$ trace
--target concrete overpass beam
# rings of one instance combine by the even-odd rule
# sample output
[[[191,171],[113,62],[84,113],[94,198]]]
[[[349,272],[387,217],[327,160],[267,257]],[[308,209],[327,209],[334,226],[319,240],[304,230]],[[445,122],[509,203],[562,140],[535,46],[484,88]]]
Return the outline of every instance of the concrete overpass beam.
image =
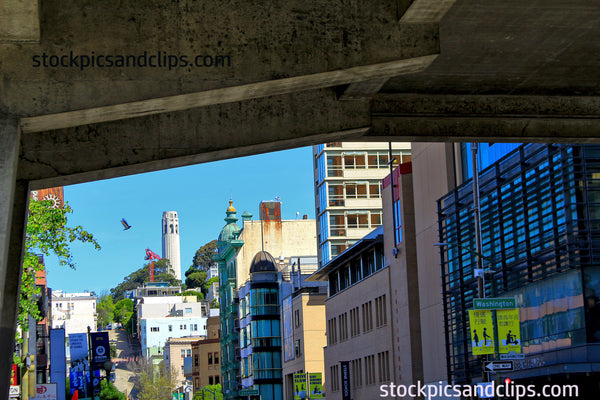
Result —
[[[39,43],[40,39],[39,0],[0,0],[0,43],[21,42]]]
[[[8,385],[4,384],[9,381],[11,370],[11,363],[14,346],[17,304],[20,286],[22,255],[24,242],[25,222],[28,194],[28,181],[17,181],[17,175],[20,135],[17,120],[13,118],[0,117],[0,187],[3,187],[0,191],[0,344],[0,361],[0,388],[0,398],[8,398]]]

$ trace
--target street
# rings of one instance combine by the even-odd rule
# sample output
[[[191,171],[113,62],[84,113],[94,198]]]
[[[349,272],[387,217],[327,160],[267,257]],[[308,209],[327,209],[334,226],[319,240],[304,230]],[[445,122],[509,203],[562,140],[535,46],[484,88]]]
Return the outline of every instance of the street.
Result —
[[[134,387],[135,381],[135,374],[133,365],[137,363],[131,361],[139,357],[140,353],[139,349],[139,345],[137,341],[130,342],[130,339],[123,329],[109,331],[109,335],[110,343],[116,345],[117,352],[113,361],[116,365],[115,370],[115,385],[118,390],[126,394],[129,399],[137,399],[137,392]]]

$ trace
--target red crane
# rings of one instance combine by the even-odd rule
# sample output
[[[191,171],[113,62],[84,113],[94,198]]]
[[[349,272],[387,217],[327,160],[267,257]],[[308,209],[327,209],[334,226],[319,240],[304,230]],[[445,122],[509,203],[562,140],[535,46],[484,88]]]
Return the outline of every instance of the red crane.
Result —
[[[151,249],[146,248],[145,250],[146,256],[145,254],[144,260],[152,260],[149,267],[149,282],[154,282],[154,260],[160,260],[161,258],[159,255],[150,250]]]

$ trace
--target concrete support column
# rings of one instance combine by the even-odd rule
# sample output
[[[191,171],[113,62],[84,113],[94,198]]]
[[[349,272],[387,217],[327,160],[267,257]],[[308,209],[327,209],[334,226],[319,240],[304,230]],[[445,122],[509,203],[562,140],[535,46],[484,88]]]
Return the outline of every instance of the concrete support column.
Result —
[[[16,181],[19,151],[20,134],[17,119],[0,115],[0,280],[0,398],[8,398],[8,386],[11,370],[15,334],[17,303],[19,294],[21,275],[21,267],[24,242],[25,226],[28,197],[28,181]]]

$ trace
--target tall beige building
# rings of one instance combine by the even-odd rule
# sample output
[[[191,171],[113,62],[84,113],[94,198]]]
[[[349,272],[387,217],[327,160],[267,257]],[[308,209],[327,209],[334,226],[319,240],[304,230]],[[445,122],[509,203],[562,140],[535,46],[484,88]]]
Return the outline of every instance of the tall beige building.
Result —
[[[381,394],[380,386],[392,383],[410,385],[422,379],[419,300],[411,291],[418,286],[416,266],[416,251],[414,230],[413,193],[411,164],[407,163],[394,171],[394,200],[389,177],[383,181],[384,224],[370,232],[311,276],[309,280],[329,281],[329,296],[325,302],[327,327],[327,345],[324,352],[326,391],[327,399],[340,400],[344,398],[366,399],[379,398]],[[348,374],[342,371],[347,368]]]
[[[325,300],[327,296],[327,286],[311,286],[301,288],[282,300],[282,316],[283,367],[284,389],[284,400],[294,400],[294,374],[303,373],[321,373],[324,379],[324,364],[323,349],[326,345],[326,331]]]
[[[324,265],[382,223],[381,182],[382,178],[389,174],[389,144],[374,142],[331,142],[313,147],[317,230],[319,265]],[[392,143],[392,153],[398,164],[410,161],[411,143]]]

